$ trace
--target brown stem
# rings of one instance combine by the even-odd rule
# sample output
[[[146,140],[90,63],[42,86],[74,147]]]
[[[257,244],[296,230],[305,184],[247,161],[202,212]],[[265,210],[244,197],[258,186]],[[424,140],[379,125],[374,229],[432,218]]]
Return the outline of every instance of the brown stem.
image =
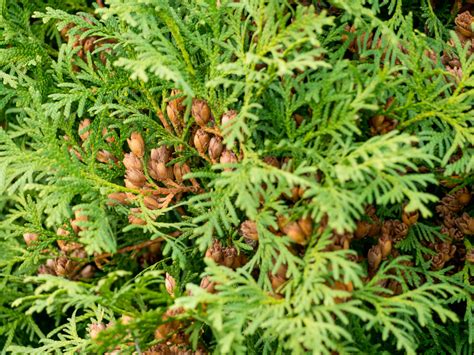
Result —
[[[142,249],[158,243],[163,241],[163,238],[156,238],[156,239],[145,241],[141,243],[121,248],[114,253],[105,253],[98,255],[94,258],[94,261],[99,269],[102,269],[102,265],[100,263],[101,260],[106,259],[117,254],[121,254]],[[171,238],[172,237],[178,237],[181,233],[177,231],[170,233]]]

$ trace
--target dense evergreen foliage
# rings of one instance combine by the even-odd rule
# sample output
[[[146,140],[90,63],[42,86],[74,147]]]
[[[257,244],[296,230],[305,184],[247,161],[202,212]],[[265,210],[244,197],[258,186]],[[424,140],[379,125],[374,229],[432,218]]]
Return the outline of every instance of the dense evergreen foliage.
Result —
[[[5,354],[96,353],[178,354],[383,353],[473,354],[474,341],[474,211],[471,195],[474,191],[474,18],[474,1],[400,0],[240,0],[111,0],[92,2],[83,0],[0,0],[0,348]]]

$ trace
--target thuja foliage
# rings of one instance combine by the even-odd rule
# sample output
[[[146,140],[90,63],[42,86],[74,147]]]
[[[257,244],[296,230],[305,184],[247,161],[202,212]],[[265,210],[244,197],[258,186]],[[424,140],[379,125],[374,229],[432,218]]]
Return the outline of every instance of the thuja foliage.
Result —
[[[0,345],[3,353],[99,353],[110,352],[154,354],[229,353],[429,353],[472,354],[474,341],[473,252],[474,218],[471,196],[474,186],[474,78],[473,1],[341,0],[324,1],[256,0],[114,0],[91,2],[80,0],[2,0],[0,23]]]

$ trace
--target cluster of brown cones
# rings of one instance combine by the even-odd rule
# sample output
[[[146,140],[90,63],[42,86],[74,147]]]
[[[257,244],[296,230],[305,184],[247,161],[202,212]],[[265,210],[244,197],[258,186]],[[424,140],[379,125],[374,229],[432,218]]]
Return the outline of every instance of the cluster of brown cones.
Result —
[[[95,267],[88,263],[87,254],[82,244],[78,242],[80,232],[85,228],[81,225],[88,220],[87,216],[83,215],[80,210],[76,210],[75,214],[75,218],[70,221],[70,229],[67,225],[57,230],[58,237],[57,242],[58,249],[54,253],[50,250],[43,250],[42,253],[48,253],[56,256],[47,260],[45,264],[39,265],[38,274],[48,274],[68,278],[73,280],[88,279],[94,277]],[[38,234],[32,233],[24,233],[24,239],[27,246],[33,246],[37,243],[39,238]],[[62,237],[63,239],[58,239]]]
[[[82,61],[87,62],[90,54],[91,57],[98,48],[102,47],[107,44],[115,43],[115,41],[110,39],[105,39],[98,36],[85,36],[81,35],[88,30],[86,28],[82,28],[76,33],[72,35],[70,31],[76,27],[76,25],[72,23],[69,23],[60,30],[60,34],[62,38],[66,41],[68,41],[72,38],[73,41],[72,46],[74,49],[78,48],[77,55]],[[104,50],[99,51],[98,58],[104,65],[107,61],[107,57],[106,53],[111,53],[111,48],[107,48]],[[73,70],[78,71],[80,70],[78,65],[73,63]],[[93,24],[88,18],[84,17],[83,19],[88,23]]]

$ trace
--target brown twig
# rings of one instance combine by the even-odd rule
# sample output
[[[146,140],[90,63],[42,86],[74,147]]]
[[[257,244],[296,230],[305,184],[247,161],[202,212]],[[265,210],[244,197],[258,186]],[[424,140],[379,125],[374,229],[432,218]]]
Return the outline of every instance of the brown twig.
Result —
[[[118,254],[121,254],[142,249],[158,243],[163,241],[163,238],[156,238],[156,239],[145,241],[141,243],[121,248],[114,253],[105,253],[95,256],[94,261],[96,265],[99,269],[102,269],[102,264],[101,266],[100,260],[103,260]],[[170,234],[171,237],[178,237],[181,233],[177,231]]]

